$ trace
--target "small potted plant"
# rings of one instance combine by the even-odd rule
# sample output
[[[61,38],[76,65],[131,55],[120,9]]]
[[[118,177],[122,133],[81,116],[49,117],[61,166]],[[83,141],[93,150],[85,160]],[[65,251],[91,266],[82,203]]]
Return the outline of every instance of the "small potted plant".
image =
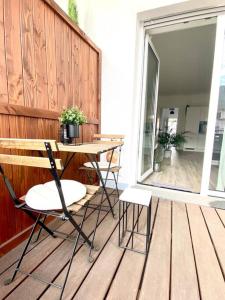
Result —
[[[68,108],[63,110],[61,114],[59,119],[61,124],[61,141],[65,144],[71,143],[73,138],[79,138],[79,126],[85,124],[87,121],[87,119],[83,112],[76,106],[74,107]]]

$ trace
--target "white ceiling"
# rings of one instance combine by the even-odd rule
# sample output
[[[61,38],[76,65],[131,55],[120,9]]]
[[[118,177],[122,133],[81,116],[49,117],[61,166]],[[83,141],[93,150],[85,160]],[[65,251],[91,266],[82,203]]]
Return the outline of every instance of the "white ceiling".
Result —
[[[160,59],[160,71],[159,90],[159,94],[163,95],[184,94],[207,93],[210,91],[211,78],[214,50],[216,25],[213,24],[203,26],[185,29],[177,31],[172,31],[155,35],[152,36],[152,41]]]

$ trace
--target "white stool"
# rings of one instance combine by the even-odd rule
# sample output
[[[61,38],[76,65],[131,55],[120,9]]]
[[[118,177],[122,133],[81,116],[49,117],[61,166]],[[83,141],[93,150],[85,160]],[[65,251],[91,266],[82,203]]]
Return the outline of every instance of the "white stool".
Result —
[[[147,254],[149,246],[150,238],[150,233],[151,203],[152,193],[149,191],[130,187],[124,190],[124,192],[120,195],[119,200],[119,247],[143,254]],[[143,209],[143,207],[147,207],[147,218],[146,233],[139,232],[139,227],[140,205]],[[146,237],[145,244],[145,251],[137,250],[139,249],[134,249],[134,234],[142,235]],[[131,229],[127,229],[127,214],[128,206],[132,206],[133,212],[132,221],[132,225]],[[128,245],[123,245],[123,241],[125,236],[127,232],[131,232],[131,236],[128,241]],[[135,216],[136,206],[137,208],[136,219]],[[131,237],[131,247],[128,246],[130,242]],[[122,237],[121,235],[122,232]]]

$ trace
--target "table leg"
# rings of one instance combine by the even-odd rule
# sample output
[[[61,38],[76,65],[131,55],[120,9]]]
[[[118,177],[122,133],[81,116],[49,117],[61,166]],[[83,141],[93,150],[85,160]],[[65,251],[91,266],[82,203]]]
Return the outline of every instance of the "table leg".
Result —
[[[112,159],[114,150],[113,150],[111,155],[109,165],[108,167],[106,177],[104,182],[104,180],[101,173],[98,162],[95,156],[90,154],[86,154],[88,158],[92,164],[93,168],[96,170],[97,176],[98,176],[100,181],[102,185],[103,191],[103,193],[105,193],[107,200],[109,204],[110,210],[114,218],[115,218],[115,213],[114,213],[112,205],[110,201],[109,195],[106,188],[106,183],[107,181]]]

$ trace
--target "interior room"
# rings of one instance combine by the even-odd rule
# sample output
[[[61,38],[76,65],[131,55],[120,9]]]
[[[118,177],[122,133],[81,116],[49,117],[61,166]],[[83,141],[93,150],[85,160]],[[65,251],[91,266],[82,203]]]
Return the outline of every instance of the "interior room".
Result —
[[[158,54],[160,62],[158,99],[157,110],[157,124],[154,157],[154,168],[152,173],[145,179],[143,183],[155,186],[187,191],[196,193],[200,193],[204,152],[207,128],[208,110],[209,104],[214,51],[216,27],[216,19],[212,18],[199,21],[195,21],[187,23],[154,29],[149,32],[152,44]],[[211,176],[211,186],[216,184]],[[217,172],[216,168],[211,172]],[[165,141],[166,136],[169,140]]]

